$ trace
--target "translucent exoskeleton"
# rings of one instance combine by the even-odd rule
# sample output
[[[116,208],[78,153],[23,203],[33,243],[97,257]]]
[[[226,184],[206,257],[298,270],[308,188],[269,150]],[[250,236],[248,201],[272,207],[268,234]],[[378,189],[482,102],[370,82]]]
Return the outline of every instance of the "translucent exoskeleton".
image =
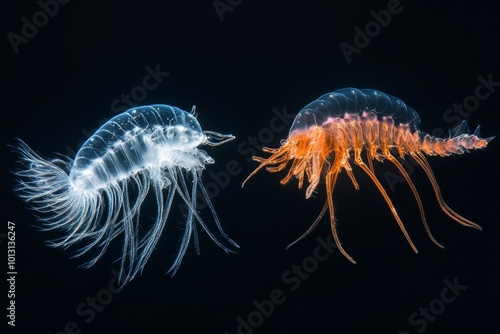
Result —
[[[423,224],[431,240],[440,247],[444,247],[435,240],[429,229],[420,197],[414,184],[402,165],[395,156],[402,158],[409,155],[421,166],[430,180],[438,202],[444,213],[460,224],[472,228],[481,229],[478,225],[456,213],[444,201],[433,172],[424,154],[446,156],[465,153],[472,149],[484,149],[493,138],[479,138],[479,127],[470,135],[465,121],[450,131],[449,138],[437,138],[419,130],[420,119],[418,113],[398,98],[374,89],[343,88],[323,95],[300,110],[291,127],[288,138],[282,141],[282,146],[278,148],[264,148],[263,151],[272,155],[266,158],[253,157],[260,164],[243,183],[263,168],[270,172],[284,171],[291,162],[286,176],[280,182],[284,185],[296,178],[300,189],[307,182],[306,199],[311,196],[320,182],[324,181],[327,197],[323,208],[318,217],[307,231],[288,247],[307,236],[319,222],[328,210],[332,232],[338,248],[346,258],[355,263],[354,259],[345,251],[338,237],[333,198],[333,193],[339,174],[344,170],[349,177],[355,188],[359,189],[351,164],[357,165],[374,183],[390,208],[393,215],[410,246],[417,253],[417,249],[406,230],[389,196],[375,174],[373,159],[380,162],[388,161],[394,165],[405,179],[412,191],[419,208]]]
[[[89,252],[91,258],[82,267],[91,267],[101,258],[113,239],[123,236],[120,278],[122,285],[130,282],[138,272],[142,270],[150,257],[161,235],[173,206],[175,196],[180,198],[187,208],[183,237],[176,257],[168,272],[173,275],[177,270],[192,238],[199,253],[196,225],[200,226],[216,244],[229,253],[238,246],[223,230],[208,194],[201,180],[202,172],[207,164],[214,164],[214,159],[198,146],[204,145],[217,146],[232,140],[235,136],[209,131],[203,131],[194,115],[194,106],[191,113],[169,105],[150,105],[130,109],[108,121],[85,142],[73,160],[64,156],[49,160],[36,153],[21,140],[16,149],[23,167],[14,173],[20,178],[16,191],[39,214],[40,229],[62,231],[63,237],[49,242],[51,246],[63,248],[78,247],[75,257]],[[141,207],[147,197],[156,200],[157,211],[153,224],[142,224],[153,214],[142,212]],[[213,218],[212,227],[197,212],[197,199],[202,198],[207,204]]]

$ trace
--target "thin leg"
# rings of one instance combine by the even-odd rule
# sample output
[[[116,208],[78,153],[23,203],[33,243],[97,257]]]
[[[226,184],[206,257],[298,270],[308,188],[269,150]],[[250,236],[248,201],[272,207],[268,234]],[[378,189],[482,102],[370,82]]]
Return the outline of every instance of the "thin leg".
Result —
[[[399,217],[393,204],[383,187],[378,180],[376,176],[372,173],[368,167],[362,160],[360,156],[359,152],[356,153],[355,163],[362,168],[365,173],[370,177],[375,184],[389,206],[393,215],[396,220],[406,239],[415,253],[419,253],[417,249],[413,243],[405,228],[403,223]]]
[[[391,155],[388,151],[384,153],[388,160],[394,164],[398,169],[401,174],[405,179],[407,183],[411,189],[413,193],[419,208],[420,213],[423,225],[429,237],[435,244],[441,248],[445,248],[440,243],[436,241],[431,232],[426,221],[424,209],[420,197],[416,188],[410,177],[404,168],[395,157]]]
[[[375,173],[373,165],[373,157],[369,150],[367,148],[366,152],[368,164],[369,168],[374,175]]]
[[[283,149],[284,145],[278,151],[268,158],[266,159],[261,158],[257,157],[253,157],[254,159],[255,160],[261,163],[243,182],[241,187],[243,188],[247,181],[254,175],[264,167],[269,165],[278,163],[283,161],[287,159],[288,158],[288,154],[289,152],[285,149]]]
[[[355,260],[345,251],[340,242],[336,228],[336,222],[334,209],[333,198],[333,190],[335,186],[338,174],[339,168],[335,169],[332,169],[326,176],[327,202],[329,209],[331,225],[332,233],[336,244],[341,253],[351,262],[354,264],[356,264]]]
[[[347,161],[344,165],[344,170],[345,168],[346,172],[351,180],[355,189],[357,190],[361,189],[360,188],[354,175],[352,171],[352,169],[349,163]]]
[[[291,243],[285,248],[288,249],[297,243],[302,240],[308,235],[312,232],[312,230],[316,227],[323,217],[326,212],[326,211],[328,208],[328,204],[326,201],[324,206],[322,210],[316,219],[313,223],[304,234],[303,234],[297,239]]]
[[[411,153],[411,155],[424,170],[429,178],[433,187],[438,202],[444,213],[457,222],[462,225],[469,227],[475,228],[479,230],[483,230],[480,226],[465,218],[458,214],[450,208],[448,206],[444,201],[441,193],[440,188],[437,182],[430,166],[425,157],[421,152],[416,151]]]

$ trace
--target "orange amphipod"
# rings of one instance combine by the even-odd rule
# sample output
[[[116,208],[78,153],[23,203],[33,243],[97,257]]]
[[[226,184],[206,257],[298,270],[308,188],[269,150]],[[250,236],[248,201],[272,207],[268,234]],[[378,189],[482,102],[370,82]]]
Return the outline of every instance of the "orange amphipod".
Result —
[[[431,240],[440,247],[444,247],[433,238],[426,221],[423,206],[416,188],[407,172],[392,153],[397,153],[402,159],[408,154],[422,167],[429,178],[440,206],[449,217],[463,225],[481,230],[480,226],[464,218],[448,207],[444,200],[431,168],[424,155],[448,156],[454,154],[462,154],[468,150],[485,148],[493,137],[483,139],[479,137],[479,126],[472,134],[468,134],[466,121],[450,131],[449,139],[437,138],[418,130],[419,114],[399,99],[379,91],[371,89],[344,88],[324,95],[304,107],[297,115],[290,130],[289,136],[278,149],[263,148],[264,152],[273,154],[269,158],[253,157],[260,164],[244,181],[242,186],[254,175],[264,167],[270,172],[283,171],[291,160],[292,163],[286,176],[280,181],[283,186],[294,177],[298,179],[298,187],[302,188],[307,177],[306,199],[311,196],[323,177],[325,182],[327,199],[323,208],[317,219],[302,236],[287,247],[291,246],[308,235],[319,222],[328,208],[333,236],[337,246],[344,256],[355,264],[354,259],[344,250],[339,240],[336,228],[334,205],[332,197],[338,175],[344,170],[350,178],[355,188],[360,189],[351,168],[351,162],[360,167],[372,180],[389,206],[393,215],[412,249],[417,252],[392,202],[374,172],[372,160],[382,161],[387,160],[394,164],[407,182],[413,193],[419,208],[423,224]],[[367,163],[363,160],[362,153],[366,156]]]

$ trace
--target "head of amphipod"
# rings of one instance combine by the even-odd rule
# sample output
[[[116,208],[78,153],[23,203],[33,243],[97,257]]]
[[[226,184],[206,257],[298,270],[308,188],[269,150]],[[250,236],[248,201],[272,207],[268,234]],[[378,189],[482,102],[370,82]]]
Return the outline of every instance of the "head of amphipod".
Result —
[[[175,125],[160,126],[159,131],[162,133],[161,138],[165,138],[164,144],[159,146],[158,153],[158,160],[162,167],[173,166],[181,167],[188,170],[198,167],[203,168],[205,164],[214,164],[214,159],[208,155],[206,151],[199,147],[205,145],[214,146],[218,146],[236,138],[231,134],[223,134],[212,131],[203,131],[196,118],[196,108],[194,105],[190,113],[184,112],[184,122],[179,122]]]

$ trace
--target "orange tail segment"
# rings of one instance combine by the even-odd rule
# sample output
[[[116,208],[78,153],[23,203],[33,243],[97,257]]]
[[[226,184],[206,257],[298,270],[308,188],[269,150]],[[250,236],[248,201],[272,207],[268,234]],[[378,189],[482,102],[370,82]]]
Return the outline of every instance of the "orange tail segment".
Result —
[[[425,133],[420,132],[421,139],[420,146],[420,150],[428,155],[433,155],[448,156],[454,154],[462,154],[472,149],[484,149],[494,137],[484,138],[479,138],[479,125],[472,134],[469,134],[466,121],[462,121],[459,125],[450,131],[449,138],[444,139],[442,138],[437,138]]]

